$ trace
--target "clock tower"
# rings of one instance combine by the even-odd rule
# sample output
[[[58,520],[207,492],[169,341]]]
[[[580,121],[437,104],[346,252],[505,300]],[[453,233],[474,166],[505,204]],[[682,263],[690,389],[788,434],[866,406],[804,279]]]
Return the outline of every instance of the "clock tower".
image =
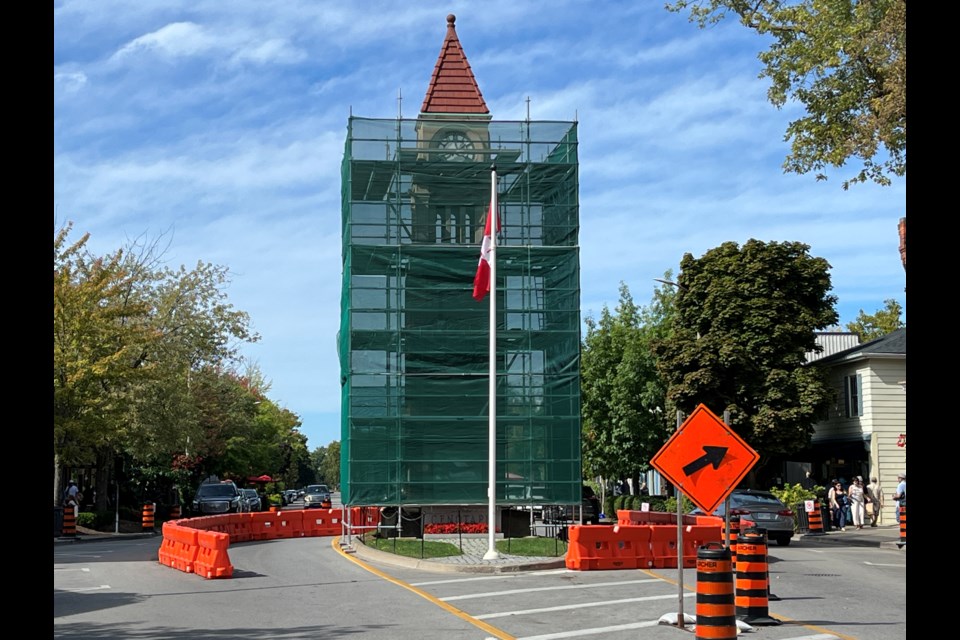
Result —
[[[342,288],[337,346],[340,355],[342,500],[348,506],[400,507],[401,535],[418,535],[432,522],[482,522],[489,517],[490,330],[495,325],[497,349],[494,359],[497,406],[496,501],[501,506],[581,504],[578,143],[576,121],[494,121],[458,38],[454,15],[448,15],[442,44],[419,113],[412,118],[380,119],[350,115],[342,167]],[[491,167],[495,164],[500,232],[497,239],[496,310],[490,319],[490,305],[477,303],[472,294],[483,230],[491,201]]]
[[[456,33],[454,14],[448,14],[447,30],[415,127],[419,160],[434,163],[450,163],[449,167],[437,167],[439,174],[454,175],[471,163],[485,163],[491,160],[489,128],[491,116]],[[466,207],[452,204],[434,180],[430,188],[419,182],[412,184],[414,242],[466,244],[479,242],[485,211],[481,205]],[[463,201],[462,192],[454,197],[459,202]]]

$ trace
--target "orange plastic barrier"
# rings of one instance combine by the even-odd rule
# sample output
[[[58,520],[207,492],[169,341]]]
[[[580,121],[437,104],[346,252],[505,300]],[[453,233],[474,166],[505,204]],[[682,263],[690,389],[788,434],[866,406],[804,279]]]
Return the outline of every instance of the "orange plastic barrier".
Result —
[[[253,540],[253,523],[254,517],[258,514],[250,513],[242,513],[238,514],[232,514],[225,516],[218,516],[218,518],[223,518],[223,522],[214,529],[229,535],[231,543],[247,542]]]
[[[653,568],[677,568],[677,529],[675,524],[668,526],[651,526],[650,556]],[[685,554],[683,560],[685,569],[695,567],[696,561],[696,556],[689,556]]]
[[[574,570],[634,569],[638,567],[639,550],[637,546],[641,536],[636,532],[627,531],[628,527],[591,526],[574,525],[569,528],[568,550],[565,561],[567,568]]]
[[[300,510],[285,511],[277,510],[266,515],[274,521],[274,537],[277,539],[285,539],[305,536],[303,525],[303,517],[304,511]]]
[[[339,509],[305,509],[302,513],[303,520],[302,525],[303,532],[305,536],[330,536],[339,535],[342,531],[342,526],[343,510]]]
[[[187,573],[194,573],[194,566],[199,549],[197,541],[198,530],[177,525],[168,521],[162,525],[163,540],[159,553],[159,559],[160,563]]]
[[[689,556],[694,559],[694,566],[700,548],[708,545],[712,543],[718,543],[722,545],[723,539],[723,527],[715,524],[711,525],[689,525],[685,527],[683,532],[684,560],[686,567],[687,557]]]
[[[673,513],[649,511],[627,510],[617,510],[618,525],[662,525],[671,524],[676,526],[677,522],[677,514]],[[704,516],[684,515],[682,521],[684,525],[690,525],[697,524],[697,519]]]
[[[217,578],[231,578],[233,573],[233,568],[228,555],[229,537],[226,533],[197,530],[198,553],[194,565],[194,573],[208,579]]]

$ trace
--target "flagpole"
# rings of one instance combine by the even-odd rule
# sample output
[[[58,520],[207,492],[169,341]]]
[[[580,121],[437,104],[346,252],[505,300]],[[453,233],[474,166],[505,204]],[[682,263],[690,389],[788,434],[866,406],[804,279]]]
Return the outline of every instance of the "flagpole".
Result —
[[[488,549],[484,556],[486,560],[498,559],[499,555],[495,547],[496,513],[496,316],[496,253],[498,224],[499,220],[497,197],[497,178],[495,165],[491,165],[491,195],[489,212],[491,233],[490,250],[489,321],[489,383],[488,465]]]

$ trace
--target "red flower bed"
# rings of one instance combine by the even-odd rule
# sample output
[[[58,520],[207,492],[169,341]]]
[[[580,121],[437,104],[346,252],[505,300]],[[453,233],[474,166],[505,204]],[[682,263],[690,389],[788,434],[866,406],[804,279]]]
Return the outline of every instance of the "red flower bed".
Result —
[[[427,534],[455,534],[459,533],[474,534],[482,534],[488,532],[488,528],[486,523],[432,523],[425,526],[424,532]],[[500,532],[498,527],[497,532]]]

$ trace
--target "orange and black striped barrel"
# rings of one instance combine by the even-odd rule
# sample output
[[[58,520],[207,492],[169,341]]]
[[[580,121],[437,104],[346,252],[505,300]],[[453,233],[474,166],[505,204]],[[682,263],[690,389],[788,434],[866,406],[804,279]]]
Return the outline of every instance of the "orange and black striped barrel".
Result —
[[[769,584],[767,558],[766,536],[754,528],[742,530],[738,540],[738,552],[736,569],[735,594],[736,618],[752,625],[777,625],[781,622],[770,617],[768,607]]]
[[[813,511],[807,511],[808,521],[808,533],[805,535],[824,535],[824,530],[822,516],[821,506],[818,499],[813,499]]]
[[[75,537],[77,533],[76,524],[76,513],[74,505],[67,505],[63,507],[63,514],[61,532],[61,536],[68,537]]]
[[[179,504],[171,505],[169,512],[169,519],[174,520],[181,518],[181,508]]]
[[[151,502],[147,502],[143,504],[142,515],[142,530],[145,532],[154,532],[154,511],[155,505]]]
[[[730,550],[717,543],[710,543],[699,548],[697,556],[696,621],[695,633],[697,640],[734,640],[737,635],[735,608],[734,581]]]
[[[900,537],[897,543],[898,548],[905,546],[907,541],[906,536],[907,519],[906,502],[905,497],[901,502],[899,509],[899,519]]]
[[[731,562],[732,570],[736,573],[737,551],[737,547],[740,528],[740,515],[731,515],[730,520],[729,543],[729,548],[731,555]]]

